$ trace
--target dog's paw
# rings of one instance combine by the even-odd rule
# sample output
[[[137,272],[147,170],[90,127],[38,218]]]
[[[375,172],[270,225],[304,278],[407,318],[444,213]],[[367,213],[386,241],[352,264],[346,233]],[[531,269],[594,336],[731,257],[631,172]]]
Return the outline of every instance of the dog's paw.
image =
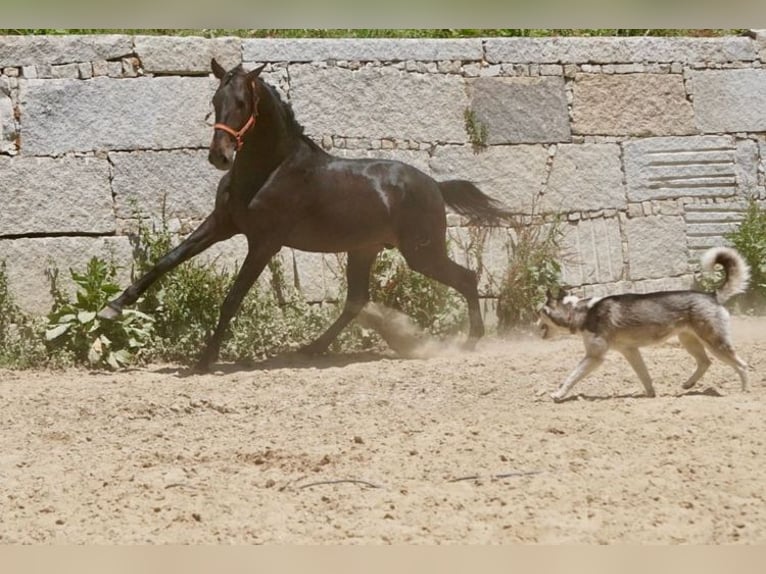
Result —
[[[551,400],[552,398],[554,402],[558,403],[562,401],[565,397],[565,395],[561,393],[557,392],[555,392],[550,394]]]

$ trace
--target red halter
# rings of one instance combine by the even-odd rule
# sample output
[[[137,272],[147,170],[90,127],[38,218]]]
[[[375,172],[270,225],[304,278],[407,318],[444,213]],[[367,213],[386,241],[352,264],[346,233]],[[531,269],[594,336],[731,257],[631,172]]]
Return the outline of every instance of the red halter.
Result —
[[[255,115],[251,114],[251,116],[240,130],[236,131],[232,128],[222,123],[217,123],[213,125],[214,129],[219,129],[228,133],[234,137],[237,143],[237,151],[239,151],[243,145],[243,135],[254,126],[256,122]]]

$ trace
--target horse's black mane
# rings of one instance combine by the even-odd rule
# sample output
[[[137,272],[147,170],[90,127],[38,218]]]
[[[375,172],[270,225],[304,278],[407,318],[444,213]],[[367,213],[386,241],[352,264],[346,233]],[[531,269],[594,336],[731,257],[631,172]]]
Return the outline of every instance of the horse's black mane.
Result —
[[[304,133],[304,127],[299,123],[295,117],[294,111],[290,103],[283,101],[278,91],[271,85],[262,80],[264,86],[266,86],[281,110],[286,123],[287,128],[290,133],[305,142],[315,150],[322,150],[320,146]]]

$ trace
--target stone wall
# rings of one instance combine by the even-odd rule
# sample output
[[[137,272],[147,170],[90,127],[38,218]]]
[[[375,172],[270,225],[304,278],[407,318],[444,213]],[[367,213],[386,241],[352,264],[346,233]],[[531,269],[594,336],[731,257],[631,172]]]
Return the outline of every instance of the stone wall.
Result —
[[[213,122],[210,101],[216,83],[208,71],[212,55],[226,66],[268,64],[262,76],[290,100],[307,133],[331,153],[347,157],[383,157],[403,160],[440,179],[467,178],[520,213],[563,214],[567,252],[563,280],[589,294],[690,286],[700,251],[723,242],[722,235],[741,219],[745,200],[751,194],[763,200],[766,151],[766,35],[756,30],[751,37],[705,38],[510,38],[435,40],[216,39],[134,36],[0,37],[0,260],[5,260],[12,290],[25,309],[45,313],[50,302],[44,268],[80,266],[93,254],[110,255],[129,263],[137,214],[158,221],[164,211],[173,229],[184,234],[211,210],[219,174],[205,160]],[[283,250],[281,255],[310,300],[337,296],[339,258]],[[489,309],[507,258],[508,230],[495,230],[486,241],[481,289]],[[457,215],[448,216],[455,258],[469,262],[470,235]],[[230,266],[243,259],[245,242],[235,239],[212,249],[207,259]],[[487,131],[486,148],[476,154],[466,127],[466,110]]]

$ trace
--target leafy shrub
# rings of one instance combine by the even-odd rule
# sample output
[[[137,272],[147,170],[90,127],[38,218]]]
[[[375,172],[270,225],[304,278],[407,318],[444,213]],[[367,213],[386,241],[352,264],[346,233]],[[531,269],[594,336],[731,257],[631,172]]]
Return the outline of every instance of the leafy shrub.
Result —
[[[438,336],[451,335],[462,329],[466,321],[467,307],[461,295],[451,288],[410,269],[397,251],[385,250],[378,257],[373,267],[370,288],[371,299],[404,313],[414,319],[419,326]]]
[[[509,252],[508,266],[499,288],[497,311],[498,323],[498,331],[505,332],[512,328],[529,324],[536,320],[538,309],[545,299],[545,294],[548,289],[556,290],[559,286],[561,270],[560,260],[562,256],[561,247],[562,231],[559,219],[549,223],[516,221],[513,227],[514,232],[508,246]]]
[[[750,267],[751,273],[750,285],[748,291],[742,296],[742,303],[746,310],[762,309],[766,303],[766,209],[753,198],[750,198],[744,219],[734,231],[727,233],[724,237],[742,256]]]
[[[94,256],[89,262],[83,274],[70,269],[71,277],[77,287],[74,301],[70,301],[59,289],[57,283],[58,272],[51,273],[52,289],[54,296],[53,309],[48,317],[48,326],[45,337],[54,352],[65,353],[76,363],[115,369],[128,365],[149,343],[152,335],[152,318],[134,309],[125,309],[121,315],[113,320],[102,320],[96,315],[111,298],[122,290],[115,282],[116,267]]]
[[[0,366],[6,368],[26,368],[43,365],[46,361],[46,351],[43,339],[44,321],[32,317],[22,312],[14,301],[8,285],[5,262],[0,262]]]

